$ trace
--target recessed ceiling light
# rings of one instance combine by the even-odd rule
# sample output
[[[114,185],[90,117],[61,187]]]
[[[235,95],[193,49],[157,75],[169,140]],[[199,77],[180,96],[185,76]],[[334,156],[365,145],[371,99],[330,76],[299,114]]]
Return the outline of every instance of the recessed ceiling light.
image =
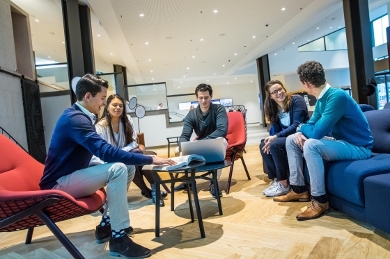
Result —
[[[148,59],[149,63],[151,60],[152,59]]]
[[[113,53],[110,53],[110,55],[113,55]]]
[[[329,28],[332,29],[332,27]]]
[[[252,83],[254,81],[249,81]]]
[[[209,81],[208,79],[207,81]]]
[[[281,10],[283,11],[287,9],[283,7]]]
[[[182,83],[181,81],[180,83]]]
[[[99,34],[96,36],[100,37],[102,35]]]
[[[212,12],[217,13],[218,13],[218,10],[215,10]]]
[[[177,87],[180,88],[180,86]]]
[[[150,43],[146,42],[144,43],[147,45]]]
[[[256,36],[252,36],[252,38],[256,38]]]
[[[237,55],[237,53],[233,54],[236,55]]]
[[[316,28],[319,29],[319,27]]]
[[[62,42],[62,44],[65,44],[65,42]]]
[[[306,41],[309,42],[309,39]]]
[[[49,55],[48,58],[51,58]]]
[[[182,77],[187,77],[185,75]]]
[[[295,42],[291,43],[294,44],[295,44]]]
[[[226,65],[221,65],[224,67]]]
[[[191,68],[187,67],[187,70]]]
[[[39,20],[37,19],[34,20],[37,22],[39,22]]]
[[[237,79],[236,77],[235,79]]]
[[[226,83],[229,84],[229,82]]]
[[[192,56],[192,58],[195,58],[195,56]]]
[[[203,39],[200,39],[200,41],[203,41]]]
[[[216,75],[216,73],[213,74]]]
[[[144,14],[142,13],[138,16],[143,17],[144,17]]]
[[[151,79],[154,80],[154,78]],[[154,90],[156,90],[155,88]]]
[[[152,72],[153,72],[153,70],[149,71]]]
[[[276,55],[277,55],[277,53],[273,54]]]
[[[341,28],[341,26],[337,27],[340,28]]]

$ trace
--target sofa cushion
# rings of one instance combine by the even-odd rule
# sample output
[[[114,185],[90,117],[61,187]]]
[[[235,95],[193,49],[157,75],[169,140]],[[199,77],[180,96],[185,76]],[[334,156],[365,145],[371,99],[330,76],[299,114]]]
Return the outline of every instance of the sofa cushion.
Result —
[[[365,178],[370,176],[388,173],[390,173],[390,154],[380,154],[374,153],[371,158],[364,160],[351,160],[333,161],[326,164],[326,183],[327,191],[333,195],[360,206],[364,206],[364,189],[363,182]]]
[[[374,141],[372,151],[378,153],[386,153],[390,154],[390,109],[385,109],[381,110],[376,110],[368,111],[364,112],[370,127],[373,137]]]

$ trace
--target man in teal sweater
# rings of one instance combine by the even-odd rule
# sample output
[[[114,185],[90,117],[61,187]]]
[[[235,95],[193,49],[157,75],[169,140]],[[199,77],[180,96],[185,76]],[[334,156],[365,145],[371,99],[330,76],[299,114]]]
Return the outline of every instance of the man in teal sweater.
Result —
[[[366,159],[371,156],[371,149],[373,145],[373,138],[367,121],[363,113],[358,105],[344,90],[332,87],[326,82],[324,70],[320,63],[313,61],[309,61],[299,66],[297,71],[302,88],[310,94],[315,96],[317,100],[316,106],[313,114],[310,120],[305,124],[300,125],[295,134],[289,136],[286,141],[286,146],[289,164],[290,174],[290,182],[292,189],[288,194],[274,198],[274,201],[282,202],[297,201],[309,201],[309,195],[306,189],[303,172],[303,157],[305,158],[310,177],[310,184],[312,199],[311,205],[302,213],[296,216],[298,220],[307,220],[317,218],[329,211],[329,204],[326,196],[325,185],[324,167],[323,160],[331,161],[340,160],[351,160]],[[332,137],[327,136],[330,132]]]

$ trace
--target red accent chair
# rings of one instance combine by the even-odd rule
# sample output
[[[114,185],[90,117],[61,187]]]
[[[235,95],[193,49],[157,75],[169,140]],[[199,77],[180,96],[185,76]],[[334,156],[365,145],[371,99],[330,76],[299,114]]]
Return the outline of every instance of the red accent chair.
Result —
[[[34,227],[46,225],[62,244],[70,253],[75,258],[84,258],[76,248],[58,227],[55,223],[61,221],[92,213],[100,209],[105,201],[105,194],[104,190],[99,190],[90,196],[82,198],[76,199],[65,192],[57,190],[41,190],[39,186],[39,182],[42,176],[44,166],[31,157],[28,153],[11,140],[5,136],[0,134],[0,232],[7,232],[28,229],[25,244],[31,243]]]
[[[245,114],[240,111],[227,111],[228,121],[228,132],[226,137],[228,141],[228,145],[227,147],[225,159],[231,161],[231,163],[226,192],[228,194],[230,190],[231,183],[234,164],[235,160],[241,159],[243,165],[247,176],[248,180],[251,180],[250,176],[248,171],[243,157],[243,153],[245,152],[245,147],[247,138],[246,131]]]

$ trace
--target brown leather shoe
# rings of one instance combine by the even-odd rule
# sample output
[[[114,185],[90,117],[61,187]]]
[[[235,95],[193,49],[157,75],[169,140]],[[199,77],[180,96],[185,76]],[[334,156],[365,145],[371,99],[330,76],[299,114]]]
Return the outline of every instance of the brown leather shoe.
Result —
[[[302,193],[299,194],[295,192],[291,189],[287,194],[282,196],[274,197],[273,200],[277,202],[292,202],[297,201],[302,202],[306,202],[310,200],[309,197],[308,191],[306,191]]]
[[[329,212],[330,211],[329,202],[324,203],[320,203],[317,201],[313,199],[312,200],[310,206],[302,213],[301,213],[296,217],[298,221],[308,220],[317,218]]]

